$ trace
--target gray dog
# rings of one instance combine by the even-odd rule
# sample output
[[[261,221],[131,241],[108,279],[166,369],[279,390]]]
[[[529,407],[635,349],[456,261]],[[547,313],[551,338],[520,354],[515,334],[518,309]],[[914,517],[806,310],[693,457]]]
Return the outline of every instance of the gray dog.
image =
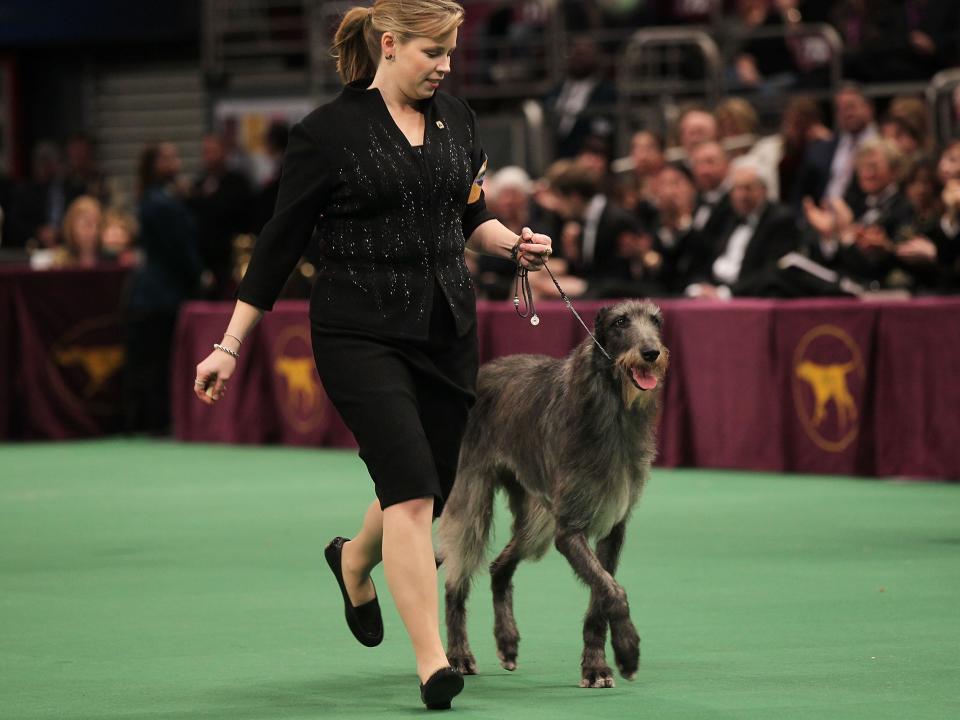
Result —
[[[463,674],[476,674],[477,666],[466,637],[466,605],[471,579],[483,562],[491,525],[496,489],[504,488],[514,520],[511,540],[490,566],[495,614],[494,634],[502,667],[515,670],[519,637],[513,614],[512,577],[520,560],[541,558],[553,542],[592,593],[584,624],[581,687],[614,687],[613,676],[605,658],[606,628],[609,622],[616,663],[623,678],[633,679],[639,667],[639,636],[630,618],[626,592],[614,578],[628,518],[647,479],[655,451],[655,427],[660,391],[669,360],[661,339],[662,314],[651,302],[629,301],[599,311],[594,332],[610,358],[588,338],[563,360],[531,355],[508,356],[486,364],[479,373],[477,402],[471,413],[461,451],[457,479],[439,524],[440,556],[445,568],[448,659]],[[597,537],[596,553],[587,542]]]

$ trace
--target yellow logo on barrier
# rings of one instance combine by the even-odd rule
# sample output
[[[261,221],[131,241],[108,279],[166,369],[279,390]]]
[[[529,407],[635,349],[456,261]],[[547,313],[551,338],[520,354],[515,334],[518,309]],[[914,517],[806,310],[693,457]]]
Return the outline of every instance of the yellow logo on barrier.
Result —
[[[66,332],[52,344],[47,365],[47,375],[55,391],[64,402],[98,415],[110,415],[119,412],[120,375],[125,359],[124,346],[111,341],[119,335],[119,317],[115,315],[105,315],[90,318],[78,324]]]
[[[850,376],[858,376],[862,380],[865,374],[860,350],[851,337],[841,328],[831,325],[820,325],[808,332],[801,340],[794,352],[792,382],[795,405],[806,432],[818,447],[829,452],[842,452],[853,442],[859,431],[859,410],[849,382]]]
[[[324,418],[324,393],[315,369],[308,329],[300,325],[295,325],[287,328],[281,333],[275,345],[273,370],[281,379],[287,393],[282,403],[283,416],[293,428],[301,433],[307,433],[321,425]]]

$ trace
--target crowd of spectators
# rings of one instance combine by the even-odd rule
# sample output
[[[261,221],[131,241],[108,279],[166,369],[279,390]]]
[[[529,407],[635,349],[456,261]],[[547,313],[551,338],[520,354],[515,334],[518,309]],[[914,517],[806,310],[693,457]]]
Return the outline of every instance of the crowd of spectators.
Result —
[[[645,129],[632,135],[629,158],[616,162],[620,172],[613,172],[602,140],[588,134],[571,156],[556,161],[539,180],[531,180],[519,167],[493,171],[487,184],[487,203],[517,228],[533,222],[557,239],[552,269],[569,295],[590,297],[663,296],[706,298],[889,294],[894,295],[939,294],[960,291],[960,140],[935,149],[925,101],[911,97],[894,97],[882,117],[857,85],[845,84],[833,96],[833,123],[828,123],[812,99],[796,95],[785,107],[779,132],[764,136],[751,103],[741,97],[726,99],[713,108],[696,105],[683,108],[668,140]],[[475,268],[482,291],[490,297],[511,296],[510,268],[477,261]],[[534,289],[548,298],[557,294],[550,278],[538,278]]]

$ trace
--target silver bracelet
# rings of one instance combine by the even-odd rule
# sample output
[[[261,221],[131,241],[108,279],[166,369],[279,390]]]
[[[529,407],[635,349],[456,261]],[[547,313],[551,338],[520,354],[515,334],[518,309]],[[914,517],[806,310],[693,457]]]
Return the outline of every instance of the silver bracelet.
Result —
[[[240,355],[234,351],[229,349],[218,343],[215,343],[213,346],[214,349],[219,350],[230,355],[234,358],[238,360]]]

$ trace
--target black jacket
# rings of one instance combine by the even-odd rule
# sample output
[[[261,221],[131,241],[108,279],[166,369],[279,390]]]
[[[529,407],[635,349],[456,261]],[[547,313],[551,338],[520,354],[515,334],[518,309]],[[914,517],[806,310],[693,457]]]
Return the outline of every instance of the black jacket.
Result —
[[[758,296],[766,294],[765,289],[769,284],[769,275],[775,271],[777,261],[784,255],[797,249],[799,237],[794,215],[788,208],[776,203],[767,203],[760,213],[755,227],[747,245],[737,280],[730,288],[734,296]],[[712,264],[726,251],[730,238],[742,222],[732,213],[725,231],[717,244],[709,265],[702,268],[702,276],[708,282],[719,284],[719,280],[713,276]]]
[[[313,111],[291,129],[274,215],[258,238],[249,267],[236,296],[262,309],[270,309],[314,233],[320,248],[309,315],[314,323],[325,326],[365,330],[382,336],[427,338],[434,287],[442,288],[462,336],[472,328],[476,315],[473,284],[464,260],[465,238],[492,216],[486,209],[481,186],[487,160],[478,139],[475,115],[464,101],[441,92],[420,104],[425,116],[424,146],[414,149],[392,118],[378,89],[367,89],[370,79],[348,84],[337,98]]]

